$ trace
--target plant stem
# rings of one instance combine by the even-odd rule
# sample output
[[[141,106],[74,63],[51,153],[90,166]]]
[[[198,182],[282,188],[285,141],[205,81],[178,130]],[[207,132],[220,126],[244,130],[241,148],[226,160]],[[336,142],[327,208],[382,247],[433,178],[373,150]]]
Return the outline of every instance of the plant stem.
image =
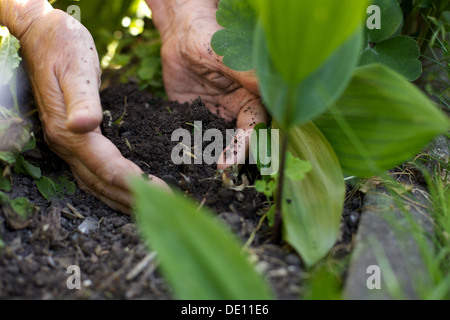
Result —
[[[281,242],[282,236],[282,210],[283,194],[285,174],[285,169],[286,157],[288,142],[288,136],[282,132],[281,158],[279,179],[278,179],[276,196],[274,224],[273,242],[277,244]]]

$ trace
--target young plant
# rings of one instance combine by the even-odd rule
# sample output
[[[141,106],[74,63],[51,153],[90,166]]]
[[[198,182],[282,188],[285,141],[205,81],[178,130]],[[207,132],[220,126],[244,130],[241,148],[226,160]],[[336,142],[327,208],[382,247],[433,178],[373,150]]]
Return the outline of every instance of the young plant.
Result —
[[[374,1],[380,8],[381,30],[367,30],[370,21],[377,18],[369,14],[367,23],[361,23],[370,3],[366,1],[318,1],[220,0],[217,20],[225,29],[218,31],[212,38],[213,49],[224,58],[225,64],[234,56],[243,56],[242,61],[253,61],[246,66],[239,66],[240,71],[256,68],[262,98],[272,117],[273,126],[281,129],[280,170],[275,198],[276,214],[274,229],[277,238],[283,230],[283,238],[298,251],[307,266],[312,266],[325,256],[337,239],[345,192],[343,169],[346,174],[365,177],[380,174],[413,155],[436,135],[448,129],[449,121],[419,90],[406,81],[416,79],[421,72],[417,45],[412,38],[400,36],[394,37],[402,22],[401,10],[395,0]],[[287,149],[295,156],[310,162],[313,168],[302,181],[293,181],[284,174]],[[239,22],[240,31],[248,37],[244,42],[241,35],[236,35],[234,23],[246,18],[247,23]],[[403,76],[388,68],[398,66],[399,60]],[[259,21],[247,30],[242,30],[243,26],[249,26],[251,21]],[[249,43],[253,43],[253,51],[248,50]],[[253,7],[255,16],[249,14]]]
[[[281,169],[277,175],[265,177],[255,187],[275,202],[275,229],[301,256],[307,267],[315,266],[330,250],[338,236],[345,194],[344,173],[365,177],[379,174],[413,155],[434,136],[447,130],[450,122],[424,95],[403,76],[381,64],[359,65],[364,47],[365,24],[361,23],[369,3],[361,0],[335,1],[331,0],[309,1],[287,0],[220,0],[217,21],[225,28],[214,35],[212,45],[216,52],[224,56],[224,62],[239,71],[256,69],[262,98],[273,119],[271,126],[281,131],[281,145],[270,150],[272,158],[280,148]],[[159,190],[140,180],[133,182],[138,226],[151,249],[157,251],[160,257],[162,270],[178,297],[189,299],[270,299],[272,295],[240,251],[240,245],[229,232],[204,209],[185,199],[186,195]]]

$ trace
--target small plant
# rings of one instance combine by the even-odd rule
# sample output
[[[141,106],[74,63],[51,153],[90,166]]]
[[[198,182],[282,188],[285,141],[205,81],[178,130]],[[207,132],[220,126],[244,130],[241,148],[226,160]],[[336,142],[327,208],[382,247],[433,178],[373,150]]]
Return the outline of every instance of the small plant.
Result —
[[[413,39],[400,36],[399,31],[402,20],[400,8],[397,1],[374,1],[382,7],[381,18],[395,14],[392,25],[378,32],[368,32],[364,17],[370,2],[358,0],[335,1],[331,0],[311,1],[286,0],[282,1],[262,0],[220,0],[216,21],[225,28],[213,35],[212,46],[230,68],[240,71],[256,69],[263,101],[272,118],[271,127],[281,129],[281,145],[265,151],[280,160],[280,171],[277,175],[265,176],[254,187],[266,196],[273,216],[275,239],[283,238],[299,253],[307,267],[315,266],[326,256],[337,239],[346,189],[344,175],[367,177],[379,175],[412,156],[434,137],[449,128],[449,121],[422,92],[409,82],[420,74],[417,45]],[[240,272],[228,275],[229,269],[239,268],[238,248],[232,244],[226,251],[221,243],[228,243],[232,235],[222,235],[221,229],[210,215],[183,200],[182,195],[167,193],[135,180],[134,192],[137,205],[137,221],[144,238],[149,240],[150,247],[161,254],[161,267],[178,296],[189,298],[206,298],[201,294],[215,286],[219,293],[205,297],[211,299],[229,297],[229,291],[220,283],[225,279],[233,283],[241,282],[243,291],[256,289],[260,286],[239,278]],[[181,260],[196,273],[195,282],[202,284],[189,291],[185,286],[187,279],[175,264]],[[337,299],[340,284],[333,271],[317,269],[317,281],[321,281],[320,273],[329,275],[335,283],[333,297]],[[404,59],[406,63],[401,75],[389,67]],[[258,145],[251,145],[252,153],[260,154]],[[402,52],[403,44],[415,49],[410,52]],[[323,295],[322,291],[310,293],[310,298]],[[260,123],[255,131],[266,128]],[[386,11],[386,6],[392,6],[393,12]],[[257,158],[258,166],[265,162]],[[384,46],[392,48],[386,51],[382,50]],[[253,292],[252,300],[259,296]],[[222,261],[229,254],[234,256]],[[393,39],[391,44],[384,42]]]

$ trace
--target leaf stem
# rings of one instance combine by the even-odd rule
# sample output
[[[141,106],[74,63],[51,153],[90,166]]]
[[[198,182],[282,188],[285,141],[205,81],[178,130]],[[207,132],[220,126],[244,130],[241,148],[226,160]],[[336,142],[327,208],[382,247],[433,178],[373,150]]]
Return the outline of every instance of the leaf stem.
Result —
[[[280,172],[278,180],[276,197],[275,201],[275,209],[274,226],[273,241],[275,243],[280,243],[282,236],[282,208],[283,194],[285,174],[285,167],[287,150],[288,142],[288,135],[281,131],[282,140],[281,151],[281,155]]]

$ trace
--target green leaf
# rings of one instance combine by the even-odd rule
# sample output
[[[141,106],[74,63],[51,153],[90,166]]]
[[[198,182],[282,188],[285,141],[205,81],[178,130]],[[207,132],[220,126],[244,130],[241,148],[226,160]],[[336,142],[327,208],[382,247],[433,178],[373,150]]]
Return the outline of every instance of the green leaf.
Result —
[[[18,39],[11,35],[7,27],[0,27],[0,86],[10,83],[9,82],[12,78],[15,71],[19,66],[21,59],[18,53],[20,46]]]
[[[8,151],[0,151],[0,161],[1,161],[9,165],[13,165],[15,163],[16,159],[16,154]]]
[[[395,34],[400,27],[403,21],[403,15],[402,11],[398,2],[394,0],[373,0],[372,4],[378,6],[380,9],[380,15],[379,17],[372,13],[368,18],[368,25],[372,23],[372,19],[379,18],[380,29],[370,29],[367,25],[365,29],[368,41],[368,42],[377,43],[385,40]]]
[[[11,180],[7,177],[1,177],[0,180],[0,189],[7,192],[11,191]]]
[[[288,0],[281,1],[267,0],[250,0],[260,15],[266,36],[271,59],[275,69],[289,85],[297,85],[322,65],[336,49],[346,42],[360,24],[366,12],[368,1],[364,0],[320,0],[310,1]]]
[[[340,47],[333,53],[323,65],[299,84],[293,87],[288,84],[276,71],[270,60],[267,44],[265,42],[264,32],[260,26],[257,27],[255,42],[256,51],[257,73],[262,96],[268,110],[277,123],[285,127],[302,124],[310,120],[324,112],[336,101],[346,88],[351,79],[354,69],[358,63],[360,56],[362,41],[362,35],[359,29]]]
[[[232,234],[216,219],[205,209],[198,210],[198,205],[177,193],[171,193],[151,185],[140,179],[134,179],[132,185],[135,198],[137,219],[138,226],[151,248],[157,251],[161,262],[162,271],[179,299],[246,300],[263,300],[272,298],[267,285],[255,271],[241,251],[241,246]]]
[[[262,180],[257,180],[255,183],[255,190],[260,193],[262,193],[267,197],[269,198],[272,197],[276,189],[276,185],[275,180],[272,179],[268,181]]]
[[[219,8],[216,14],[217,21],[224,29],[217,31],[212,38],[211,45],[214,51],[220,56],[224,56],[223,61],[225,65],[234,70],[239,71],[247,71],[255,68],[253,61],[253,46],[254,30],[256,23],[256,17],[248,0],[221,0],[219,3]]]
[[[67,177],[58,177],[57,189],[59,193],[64,194],[74,195],[77,189],[77,188],[74,182],[70,181]]]
[[[154,78],[157,73],[161,68],[161,58],[159,57],[148,57],[144,59],[143,59],[141,63],[138,71],[138,75],[141,80],[150,80]]]
[[[382,63],[405,76],[408,80],[413,81],[417,79],[422,72],[422,65],[419,60],[420,54],[420,49],[417,41],[410,37],[401,35],[401,28],[403,20],[403,14],[398,2],[394,0],[374,0],[373,4],[379,6],[381,13],[380,17],[374,14],[369,18],[366,29],[366,39],[365,48],[362,53],[361,58],[360,65],[366,65],[376,63]],[[373,22],[372,18],[379,19],[379,25],[382,29],[369,29],[369,25]]]
[[[288,178],[294,181],[300,181],[304,179],[306,173],[310,172],[312,168],[311,163],[309,162],[293,156],[291,152],[287,152],[286,163],[286,168],[285,173]]]
[[[50,201],[60,198],[66,194],[73,195],[76,191],[76,185],[67,178],[65,177],[58,177],[57,182],[46,176],[43,176],[39,179],[35,180],[36,185],[39,191],[44,198]]]
[[[450,125],[448,118],[416,87],[399,74],[382,65],[369,65],[357,69],[350,85],[341,98],[331,110],[314,121],[332,145],[346,174],[358,176],[373,176],[390,169],[408,159],[418,152],[437,135],[446,131]]]
[[[26,161],[23,156],[18,156],[16,162],[14,169],[14,172],[20,174],[30,175],[32,178],[36,179],[40,179],[41,177],[41,172],[40,168],[33,165]]]
[[[27,152],[28,151],[34,150],[36,146],[36,140],[34,135],[32,131],[30,134],[30,139],[26,142],[21,151],[23,153]]]
[[[34,181],[39,191],[43,197],[49,201],[53,200],[58,199],[59,195],[58,189],[57,186],[53,180],[45,176],[43,176],[39,179]]]
[[[16,213],[22,218],[24,219],[28,219],[33,215],[35,211],[35,207],[28,199],[23,197],[19,197],[11,200],[10,201],[11,206]]]
[[[361,58],[360,65],[366,65],[376,63],[381,63],[400,73],[410,81],[418,79],[422,72],[422,65],[419,60],[420,54],[420,50],[417,42],[412,38],[408,36],[397,36],[381,42],[373,46],[374,47],[368,46],[363,52]]]
[[[312,167],[311,171],[305,175],[303,180],[297,181],[287,178],[282,203],[284,238],[301,256],[306,265],[310,267],[325,257],[336,241],[338,236],[346,189],[343,174],[337,157],[332,148],[326,139],[314,124],[310,122],[300,127],[296,127],[289,131],[288,138],[290,143],[288,149],[296,157],[309,161]]]
[[[318,266],[312,271],[310,275],[307,279],[306,286],[307,290],[305,290],[305,300],[341,300],[342,284],[342,276],[337,270],[333,270],[330,263],[325,265],[325,263]]]

